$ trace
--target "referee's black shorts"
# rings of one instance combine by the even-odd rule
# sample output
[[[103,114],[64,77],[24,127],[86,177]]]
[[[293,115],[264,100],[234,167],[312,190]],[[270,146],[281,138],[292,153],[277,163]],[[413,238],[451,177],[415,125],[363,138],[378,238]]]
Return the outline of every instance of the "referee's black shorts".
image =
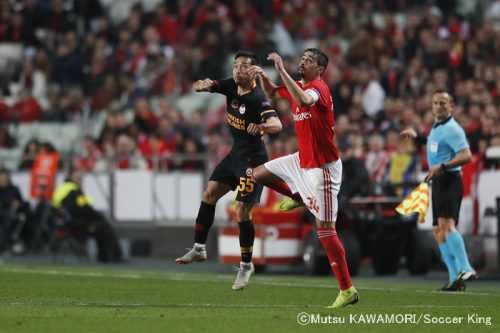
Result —
[[[463,184],[460,172],[445,172],[432,181],[432,200],[433,222],[433,226],[438,225],[438,218],[453,218],[455,221],[455,225],[458,224],[459,214],[463,193]]]

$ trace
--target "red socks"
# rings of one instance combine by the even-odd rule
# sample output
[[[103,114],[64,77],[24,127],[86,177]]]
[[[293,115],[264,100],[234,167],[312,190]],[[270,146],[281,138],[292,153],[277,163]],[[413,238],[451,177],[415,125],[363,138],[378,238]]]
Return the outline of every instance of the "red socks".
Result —
[[[272,189],[277,192],[282,194],[295,200],[300,202],[302,201],[301,197],[299,193],[292,193],[290,189],[286,183],[284,182],[275,182],[273,183],[265,184],[265,186]]]
[[[349,273],[345,257],[345,252],[343,246],[338,237],[335,228],[330,228],[318,227],[317,232],[319,239],[328,257],[331,266],[334,272],[339,284],[340,290],[345,290],[352,286],[352,284]]]

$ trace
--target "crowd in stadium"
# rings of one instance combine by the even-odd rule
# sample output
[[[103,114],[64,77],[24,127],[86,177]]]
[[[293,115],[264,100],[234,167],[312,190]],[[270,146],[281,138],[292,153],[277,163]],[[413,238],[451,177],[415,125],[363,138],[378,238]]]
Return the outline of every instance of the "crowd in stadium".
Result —
[[[178,98],[191,92],[192,81],[208,77],[213,79],[231,76],[227,66],[237,49],[250,50],[259,55],[263,66],[273,66],[264,60],[269,52],[276,51],[284,57],[289,72],[296,72],[296,56],[307,46],[317,46],[328,54],[330,61],[324,79],[332,91],[335,111],[337,144],[346,158],[364,160],[372,181],[403,181],[414,168],[423,149],[399,140],[398,132],[411,125],[426,135],[434,123],[430,107],[431,91],[447,88],[455,97],[454,116],[466,131],[478,167],[484,161],[482,157],[487,147],[500,145],[500,2],[365,0],[361,1],[211,0],[160,1],[150,10],[138,2],[132,5],[123,19],[111,15],[113,2],[94,0],[2,0],[0,4],[0,42],[23,44],[23,58],[18,68],[12,68],[0,80],[0,122],[71,122],[89,111],[92,118],[106,113],[103,129],[98,137],[86,136],[83,141],[83,155],[76,158],[74,163],[88,170],[106,171],[116,168],[151,168],[155,162],[152,155],[166,156],[176,152],[197,155],[208,151],[211,167],[227,153],[230,145],[223,104],[219,110],[182,110],[175,104]],[[283,126],[283,133],[266,138],[271,158],[297,151],[290,109],[286,101],[278,101],[275,106]],[[160,168],[193,170],[204,169],[204,164],[198,160],[166,160]],[[6,126],[0,126],[0,147],[13,147],[17,142]],[[25,148],[28,154],[36,151],[45,144],[34,140]],[[112,155],[134,156],[113,164],[105,157]],[[426,169],[425,160],[418,167]],[[127,111],[134,116],[125,117]]]

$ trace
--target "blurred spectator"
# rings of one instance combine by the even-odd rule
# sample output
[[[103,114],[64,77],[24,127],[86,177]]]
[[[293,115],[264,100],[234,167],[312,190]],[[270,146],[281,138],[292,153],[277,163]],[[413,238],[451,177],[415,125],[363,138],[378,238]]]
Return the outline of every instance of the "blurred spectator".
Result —
[[[36,38],[32,29],[27,22],[25,26],[22,13],[12,12],[8,14],[8,19],[4,21],[5,25],[0,33],[0,41],[20,43],[23,43],[27,45],[31,45],[36,44]]]
[[[25,145],[21,159],[18,168],[20,170],[31,170],[32,167],[34,163],[34,159],[40,150],[41,143],[36,139],[30,139]]]
[[[102,150],[105,150],[104,147],[106,144],[111,143],[111,145],[114,145],[114,141],[116,136],[120,133],[126,132],[128,126],[127,121],[125,117],[121,112],[117,111],[113,111],[108,113],[105,119],[103,128],[102,128],[97,142],[99,146]]]
[[[203,161],[201,144],[197,142],[194,138],[188,136],[183,142],[180,151],[184,156],[177,162],[179,163],[174,164],[174,168],[178,168],[183,170],[192,171],[201,171],[205,169],[205,162]]]
[[[145,98],[139,98],[134,105],[134,118],[133,122],[138,126],[141,132],[148,133],[153,133],[156,129],[158,120],[151,107],[147,99]]]
[[[47,94],[47,79],[43,71],[35,67],[35,63],[30,59],[26,59],[23,64],[23,68],[20,76],[19,85],[19,89],[22,91],[28,91],[30,95],[34,98],[41,107],[41,108],[45,109],[48,107]]]
[[[12,148],[16,145],[16,141],[10,134],[8,128],[5,124],[0,124],[0,150],[1,148],[5,148],[9,149]]]
[[[174,16],[169,13],[168,7],[163,4],[158,4],[155,10],[155,14],[154,20],[155,28],[163,43],[168,44],[172,46],[176,46],[178,41],[179,35],[179,26],[177,20]]]
[[[27,233],[23,231],[28,218],[30,214],[29,209],[29,204],[23,201],[19,188],[11,182],[9,170],[4,169],[0,169],[0,227],[2,230],[3,239],[2,240],[2,248],[7,251],[11,251],[17,254],[24,252]],[[20,239],[22,235],[25,239],[24,240]]]
[[[118,98],[119,94],[119,90],[117,84],[116,79],[112,74],[108,74],[104,76],[102,85],[94,95],[91,105],[92,110],[97,111],[101,111],[104,109],[108,108],[113,101]]]
[[[340,146],[340,158],[341,158],[343,167],[342,180],[342,185],[339,192],[339,205],[342,206],[346,204],[348,200],[356,196],[367,196],[372,194],[372,187],[368,173],[364,163],[359,159],[355,157],[353,147],[349,144],[344,144]]]
[[[488,148],[499,131],[500,75],[499,0],[476,6],[475,13],[467,14],[458,2],[437,1],[435,6],[424,1],[343,1],[290,1],[212,0],[160,1],[155,8],[136,3],[122,14],[123,20],[110,15],[109,1],[89,0],[25,0],[21,1],[3,1],[0,7],[0,41],[14,42],[5,50],[17,52],[16,45],[23,46],[22,53],[3,65],[0,80],[0,122],[35,121],[73,121],[79,119],[98,119],[97,111],[122,114],[112,117],[117,126],[105,126],[98,140],[99,147],[105,155],[114,154],[115,137],[130,128],[139,147],[146,155],[158,149],[164,154],[183,150],[188,136],[203,144],[210,141],[208,133],[217,130],[223,143],[229,141],[225,122],[225,111],[211,104],[197,105],[188,110],[180,109],[180,105],[188,105],[182,95],[189,94],[192,77],[224,77],[228,69],[228,56],[239,49],[250,49],[260,55],[264,66],[267,53],[274,49],[285,55],[284,64],[290,72],[296,72],[296,45],[305,43],[319,47],[328,54],[331,63],[324,77],[332,92],[336,117],[337,142],[352,144],[356,156],[364,159],[364,138],[371,134],[378,134],[385,138],[387,153],[397,151],[398,142],[394,134],[410,123],[422,133],[428,133],[433,123],[428,95],[437,88],[449,89],[455,96],[457,119],[464,126],[473,151],[481,152]],[[283,134],[269,139],[273,155],[281,153],[290,140],[293,124],[288,103],[277,100],[275,107],[283,125]],[[135,114],[133,127],[123,114],[133,109]],[[149,115],[168,118],[163,130],[157,129],[162,121]],[[20,82],[20,90],[11,89],[11,82]]]
[[[42,111],[41,107],[35,98],[31,94],[28,90],[21,90],[19,97],[19,101],[13,104],[10,111],[10,121],[17,122],[31,122],[40,120],[42,115]]]
[[[148,164],[136,148],[136,144],[128,134],[122,133],[117,136],[114,142],[114,146],[111,151],[107,151],[95,165],[94,170],[101,172],[111,172],[120,169],[148,169]]]
[[[364,113],[370,117],[374,116],[383,109],[384,103],[385,94],[384,90],[380,84],[375,77],[375,69],[363,67],[357,70],[357,76],[358,84],[355,89],[355,93],[360,95],[361,99],[362,106]]]
[[[67,35],[66,41],[59,44],[56,51],[56,58],[55,58],[52,76],[53,81],[57,82],[62,87],[77,85],[82,83],[83,76],[82,69],[84,65],[83,59],[77,49],[74,32],[68,32]],[[55,0],[58,1],[62,0]]]
[[[85,136],[83,143],[83,149],[82,154],[75,158],[74,165],[77,168],[84,171],[92,171],[97,161],[101,158],[102,154],[98,147],[95,139],[90,136]]]
[[[51,0],[51,7],[47,14],[43,17],[43,21],[42,25],[50,30],[56,34],[63,34],[69,30],[73,30],[76,28],[75,15],[70,11],[65,9],[64,0]]]
[[[51,202],[54,209],[62,216],[68,220],[67,225],[70,230],[80,235],[94,237],[97,244],[98,253],[97,257],[100,262],[119,262],[123,261],[121,250],[116,234],[112,227],[105,217],[92,206],[92,200],[83,192],[82,187],[83,175],[80,169],[71,169],[65,181],[55,189]]]
[[[389,153],[384,149],[385,141],[382,135],[378,134],[371,134],[368,139],[368,151],[366,157],[365,164],[370,177],[371,182],[378,188],[377,185],[382,183],[385,179],[385,177],[390,157]]]
[[[415,169],[415,160],[416,156],[414,153],[414,148],[413,143],[409,140],[398,139],[397,150],[391,155],[388,166],[387,177],[387,181],[395,187],[388,189],[388,195],[394,195],[403,197],[413,188],[412,184],[408,183],[415,179],[412,179]]]

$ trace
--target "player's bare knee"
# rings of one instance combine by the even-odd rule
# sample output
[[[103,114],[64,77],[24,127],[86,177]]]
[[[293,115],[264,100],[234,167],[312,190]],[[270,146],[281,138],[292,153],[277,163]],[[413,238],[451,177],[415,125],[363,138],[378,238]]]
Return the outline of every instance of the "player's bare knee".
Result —
[[[251,219],[251,210],[253,205],[251,204],[241,202],[237,202],[236,209],[237,220],[238,222],[242,221],[246,221]]]
[[[213,205],[214,205],[217,203],[218,199],[213,192],[208,189],[206,189],[203,193],[203,194],[202,198],[203,202]]]
[[[265,170],[264,166],[259,166],[255,168],[253,168],[251,177],[254,182],[262,182],[263,178],[263,174]]]
[[[320,220],[316,218],[316,226],[319,228],[331,228],[335,229],[336,223],[337,222],[326,221]]]

